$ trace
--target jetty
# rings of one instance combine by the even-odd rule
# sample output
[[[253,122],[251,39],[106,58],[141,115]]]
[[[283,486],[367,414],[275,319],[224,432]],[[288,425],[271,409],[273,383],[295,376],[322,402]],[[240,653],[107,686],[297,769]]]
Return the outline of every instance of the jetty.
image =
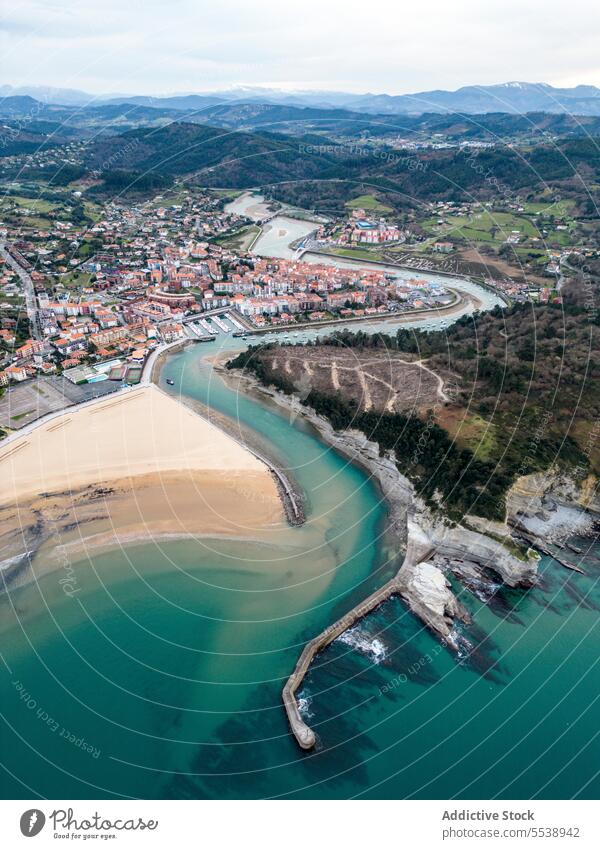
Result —
[[[434,550],[434,545],[413,521],[408,518],[408,541],[406,554],[402,565],[394,577],[314,638],[305,646],[292,673],[283,688],[282,697],[290,727],[300,747],[305,750],[310,750],[315,746],[317,738],[315,733],[302,718],[296,696],[297,691],[302,684],[310,666],[316,655],[352,626],[394,595],[402,593],[404,588],[403,572],[429,558]]]

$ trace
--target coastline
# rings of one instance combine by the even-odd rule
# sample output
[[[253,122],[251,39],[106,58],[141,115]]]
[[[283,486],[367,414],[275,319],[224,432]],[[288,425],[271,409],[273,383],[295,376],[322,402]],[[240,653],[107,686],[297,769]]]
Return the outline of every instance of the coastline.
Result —
[[[303,497],[302,493],[293,480],[278,467],[276,461],[268,456],[268,449],[259,443],[257,439],[249,429],[241,426],[239,422],[235,423],[223,414],[209,408],[201,402],[181,394],[178,398],[179,403],[188,408],[205,421],[212,424],[257,458],[269,471],[277,487],[282,504],[288,523],[293,526],[304,524]],[[212,364],[218,361],[221,356],[217,354],[211,357],[205,359]],[[227,353],[228,359],[231,353]]]
[[[406,516],[406,508],[412,496],[412,486],[406,481],[406,486],[399,485],[397,469],[391,459],[380,457],[377,446],[373,443],[369,443],[360,432],[351,432],[339,434],[334,431],[331,425],[307,407],[293,404],[289,397],[270,387],[264,386],[253,375],[228,370],[224,365],[231,357],[231,352],[223,352],[208,358],[214,369],[224,382],[234,391],[239,391],[242,386],[242,391],[263,402],[267,399],[287,413],[299,414],[318,435],[323,442],[335,450],[353,464],[359,467],[371,477],[387,509],[386,526],[383,533],[390,545],[398,550],[398,556],[403,556],[403,550],[407,543]]]
[[[254,376],[226,370],[224,364],[232,352],[222,352],[210,358],[214,369],[231,386],[269,399],[281,407],[300,415],[317,431],[324,442],[370,474],[388,508],[386,532],[394,548],[398,568],[394,577],[314,638],[305,647],[283,691],[282,696],[292,730],[301,748],[312,748],[317,741],[313,731],[305,724],[295,695],[316,654],[392,595],[399,595],[416,617],[440,639],[443,646],[456,653],[465,646],[454,622],[470,623],[470,616],[454,593],[446,574],[451,574],[470,591],[469,580],[486,583],[485,569],[495,569],[507,586],[529,586],[534,583],[537,564],[521,564],[498,542],[465,527],[448,528],[434,520],[418,499],[411,484],[399,473],[392,455],[381,457],[377,445],[358,432],[336,433],[327,421],[289,397],[259,383]],[[32,515],[38,534],[41,517],[52,531],[36,541],[33,552],[52,547],[52,536],[61,538],[54,550],[61,549],[66,557],[83,547],[96,550],[151,541],[157,536],[163,539],[195,536],[243,540],[261,538],[261,534],[275,527],[282,529],[281,489],[276,486],[276,461],[266,460],[263,446],[236,423],[190,398],[177,399],[153,385],[136,391],[156,394],[234,442],[238,449],[248,453],[270,484],[266,501],[273,512],[262,516],[249,534],[239,533],[239,527],[216,528],[212,518],[209,531],[205,525],[181,527],[182,514],[175,509],[176,526],[163,521],[151,509],[160,505],[159,490],[173,493],[172,498],[181,497],[183,505],[193,505],[196,521],[198,494],[205,498],[210,482],[201,475],[192,482],[192,490],[186,490],[181,475],[168,481],[169,470],[160,471],[158,478],[141,482],[143,475],[113,480],[113,484],[98,483],[78,491],[44,493],[45,509],[54,509],[56,516],[44,516],[39,504],[33,506]],[[31,551],[11,558],[10,568],[0,573],[6,586],[19,586],[40,576],[31,570]],[[231,505],[231,487],[247,501],[247,478],[237,480],[221,476],[212,482],[224,498],[223,509]],[[167,351],[159,352],[151,369],[154,379],[159,380]],[[133,522],[122,505],[133,503],[143,521]],[[40,575],[66,566],[59,560],[50,558]],[[72,517],[59,499],[76,495]],[[495,560],[502,551],[505,559],[501,569]],[[514,566],[524,572],[512,574]],[[464,574],[457,567],[457,562],[465,568]],[[236,522],[239,502],[236,498]]]
[[[301,705],[296,696],[315,656],[347,630],[393,595],[399,596],[418,619],[453,653],[468,656],[475,648],[461,632],[459,624],[471,625],[471,616],[458,597],[464,593],[472,594],[487,604],[493,604],[495,595],[502,586],[526,589],[536,585],[539,556],[530,549],[522,559],[513,554],[495,535],[498,529],[475,517],[466,517],[463,525],[448,526],[442,516],[434,516],[417,496],[411,483],[398,471],[392,455],[381,457],[377,445],[368,441],[361,432],[337,433],[326,420],[294,399],[269,386],[264,386],[255,376],[227,371],[221,356],[213,365],[231,384],[270,399],[279,406],[300,415],[314,427],[324,441],[366,471],[372,477],[388,506],[388,524],[397,548],[398,568],[395,576],[307,643],[282,691],[282,699],[292,733],[301,749],[310,750],[317,744],[317,735],[303,719]],[[554,555],[537,537],[530,540],[535,549],[553,557],[563,566],[576,572],[584,571]],[[508,543],[511,529],[519,535],[509,514],[505,529]],[[573,533],[583,530],[584,526],[580,520],[572,528]],[[450,575],[459,587],[455,591]]]
[[[362,263],[413,273],[416,275],[421,274],[437,275],[451,279],[462,279],[475,285],[479,286],[497,297],[504,302],[506,306],[510,306],[510,300],[506,294],[487,283],[469,275],[450,272],[434,269],[421,269],[406,265],[388,263],[377,260],[349,257],[325,251],[318,251],[307,249],[300,255],[309,254],[313,256],[327,256],[333,259],[340,261],[346,260],[351,262]]]

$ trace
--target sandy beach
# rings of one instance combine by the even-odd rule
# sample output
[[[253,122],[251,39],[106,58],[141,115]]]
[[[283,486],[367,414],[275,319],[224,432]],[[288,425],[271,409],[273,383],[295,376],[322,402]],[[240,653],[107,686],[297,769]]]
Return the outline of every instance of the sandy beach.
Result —
[[[135,539],[144,540],[170,535],[227,536],[242,538],[263,538],[269,530],[283,527],[285,516],[277,485],[268,467],[234,439],[156,387],[148,386],[61,414],[0,448],[0,469],[3,485],[0,495],[0,543],[3,562],[40,548],[66,547],[70,551],[91,545],[114,545]],[[35,560],[36,571],[51,568],[52,556],[44,567],[38,556]]]

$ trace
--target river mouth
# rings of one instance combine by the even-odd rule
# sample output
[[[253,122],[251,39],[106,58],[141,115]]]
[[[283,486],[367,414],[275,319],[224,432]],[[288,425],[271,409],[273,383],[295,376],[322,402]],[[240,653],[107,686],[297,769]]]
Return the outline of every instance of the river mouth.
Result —
[[[259,797],[324,798],[436,798],[484,796],[561,798],[580,792],[591,799],[597,794],[594,713],[580,707],[591,703],[599,681],[597,655],[599,590],[593,573],[574,579],[547,557],[542,561],[543,587],[528,593],[513,593],[505,606],[490,608],[464,590],[460,597],[476,618],[477,628],[465,635],[477,643],[477,664],[457,662],[396,599],[391,599],[343,640],[337,640],[315,660],[299,694],[301,709],[319,737],[313,754],[301,753],[289,733],[280,692],[305,642],[385,579],[388,566],[381,550],[385,508],[367,477],[279,412],[231,390],[210,369],[203,346],[192,346],[168,359],[160,379],[172,376],[180,390],[264,434],[307,494],[308,523],[283,538],[251,543],[231,540],[162,540],[91,555],[75,565],[81,592],[69,597],[52,575],[1,600],[5,672],[0,680],[6,727],[3,738],[3,760],[16,778],[2,777],[4,798],[20,797],[24,779],[43,795],[76,798],[255,798]],[[69,742],[73,735],[93,748],[88,751]],[[572,751],[582,752],[574,768]]]
[[[22,798],[24,789],[51,798],[463,798],[597,798],[599,750],[594,705],[600,683],[598,659],[600,548],[590,551],[588,576],[570,575],[549,558],[542,559],[543,586],[530,593],[508,593],[504,604],[489,607],[465,590],[460,597],[478,623],[465,637],[477,643],[477,664],[457,662],[397,599],[391,599],[341,641],[337,640],[318,657],[300,691],[301,710],[319,735],[315,753],[301,753],[290,736],[280,692],[305,642],[385,580],[393,570],[390,552],[384,551],[385,504],[365,474],[319,441],[311,429],[270,405],[229,389],[211,369],[204,346],[196,345],[168,358],[159,379],[173,379],[173,394],[182,393],[259,434],[306,495],[307,524],[261,541],[160,539],[90,555],[73,563],[80,592],[68,594],[56,574],[0,599],[2,647],[3,762],[8,771],[0,777],[3,798]],[[246,342],[221,339],[222,349],[236,350]]]

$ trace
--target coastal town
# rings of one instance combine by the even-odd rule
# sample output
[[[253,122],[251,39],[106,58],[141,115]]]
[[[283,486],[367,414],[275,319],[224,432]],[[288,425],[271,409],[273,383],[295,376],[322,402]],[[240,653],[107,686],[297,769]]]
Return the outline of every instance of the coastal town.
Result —
[[[62,375],[74,385],[94,384],[96,392],[110,391],[115,385],[139,383],[145,361],[155,348],[186,339],[212,341],[220,332],[243,336],[279,331],[287,339],[300,327],[318,327],[344,320],[372,319],[449,307],[457,295],[438,278],[420,274],[431,269],[420,252],[398,254],[427,241],[419,228],[394,223],[389,214],[353,206],[346,218],[314,221],[310,233],[292,246],[291,258],[265,257],[251,251],[261,227],[241,213],[232,212],[227,201],[241,193],[182,188],[176,196],[159,196],[138,204],[113,200],[97,205],[81,201],[86,185],[78,185],[61,204],[6,195],[0,221],[0,386],[24,382],[37,376]],[[545,285],[533,285],[507,277],[485,281],[508,302],[528,299],[561,301],[558,281],[572,248],[548,251],[545,272],[551,280]],[[471,204],[436,203],[431,209],[435,232],[447,232],[449,224],[474,215]],[[452,241],[431,236],[429,254],[450,257],[456,248]],[[371,257],[414,269],[414,275],[398,277],[392,267],[365,263]],[[362,259],[362,267],[324,261],[333,257]],[[522,238],[517,230],[506,237],[514,245]],[[49,154],[41,153],[44,165]]]
[[[222,199],[212,194],[189,193],[181,203],[161,205],[161,198],[135,207],[110,202],[90,226],[49,218],[47,229],[24,227],[28,216],[17,217],[17,225],[0,223],[0,311],[2,355],[0,385],[20,383],[36,376],[61,374],[74,384],[114,382],[136,384],[148,355],[159,346],[187,339],[210,341],[223,332],[241,336],[271,330],[289,331],[298,326],[317,326],[342,319],[373,318],[449,306],[456,296],[439,282],[416,277],[406,280],[374,266],[360,269],[306,261],[299,259],[264,258],[248,251],[233,250],[220,242],[248,224],[246,218],[224,211]],[[363,217],[352,216],[359,232],[382,232],[379,225],[370,230]],[[388,227],[382,237],[397,240],[398,228]]]

